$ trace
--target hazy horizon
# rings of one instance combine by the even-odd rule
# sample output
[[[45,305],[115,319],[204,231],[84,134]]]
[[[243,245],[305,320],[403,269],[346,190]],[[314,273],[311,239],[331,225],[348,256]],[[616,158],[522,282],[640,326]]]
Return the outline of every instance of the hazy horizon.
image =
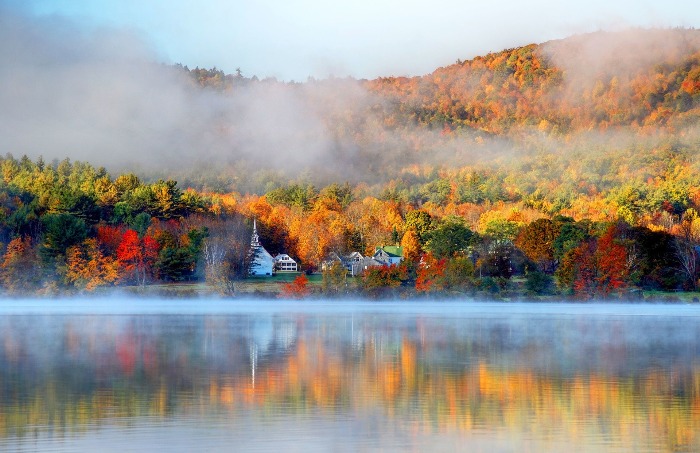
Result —
[[[230,74],[240,67],[244,75],[302,81],[309,77],[324,78],[330,76],[364,78],[423,75],[459,59],[467,59],[490,52],[600,30],[616,30],[632,27],[700,27],[700,10],[687,1],[656,2],[627,0],[616,2],[593,1],[557,2],[552,0],[477,2],[442,0],[431,3],[360,0],[352,3],[303,1],[283,2],[276,0],[248,3],[216,0],[193,4],[181,0],[140,2],[132,0],[79,1],[53,0],[1,0],[0,12],[22,16],[26,19],[51,27],[57,24],[68,24],[78,30],[86,37],[117,33],[125,39],[124,44],[139,43],[148,59],[165,63],[179,63],[192,67],[218,67]]]

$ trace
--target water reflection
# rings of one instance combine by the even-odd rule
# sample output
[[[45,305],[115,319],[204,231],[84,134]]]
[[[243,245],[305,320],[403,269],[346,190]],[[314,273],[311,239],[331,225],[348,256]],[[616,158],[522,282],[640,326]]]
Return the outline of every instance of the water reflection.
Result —
[[[146,451],[156,445],[169,445],[169,451],[189,451],[206,446],[210,449],[333,450],[414,449],[488,451],[560,451],[576,444],[576,451],[700,451],[700,319],[668,316],[626,317],[523,315],[514,318],[362,313],[347,314],[257,314],[204,316],[0,316],[0,449],[101,449],[140,444]]]

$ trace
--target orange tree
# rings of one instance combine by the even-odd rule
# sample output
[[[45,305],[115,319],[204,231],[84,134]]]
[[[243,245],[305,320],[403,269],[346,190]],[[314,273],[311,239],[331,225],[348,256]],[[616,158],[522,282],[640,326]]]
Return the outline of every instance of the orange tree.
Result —
[[[154,239],[149,236],[139,237],[137,231],[129,229],[123,235],[122,240],[117,250],[117,258],[124,276],[128,278],[132,278],[136,283],[144,286],[148,275],[152,273],[153,265],[158,257],[159,249],[159,245]]]
[[[284,298],[302,299],[310,294],[309,281],[305,274],[301,274],[295,278],[292,282],[283,284],[280,296]]]
[[[548,219],[543,218],[534,221],[522,228],[515,239],[515,244],[526,256],[537,264],[541,271],[546,272],[552,272],[555,264],[554,251],[553,243],[559,234],[559,229],[555,223]]]

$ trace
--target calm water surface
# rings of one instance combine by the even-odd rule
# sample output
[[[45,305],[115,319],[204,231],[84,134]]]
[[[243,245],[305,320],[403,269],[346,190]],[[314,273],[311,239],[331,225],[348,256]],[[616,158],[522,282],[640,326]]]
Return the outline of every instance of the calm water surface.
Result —
[[[489,452],[596,451],[700,451],[700,307],[659,305],[481,304],[296,304],[284,301],[247,303],[115,300],[111,301],[0,301],[0,451],[344,451],[485,451]]]

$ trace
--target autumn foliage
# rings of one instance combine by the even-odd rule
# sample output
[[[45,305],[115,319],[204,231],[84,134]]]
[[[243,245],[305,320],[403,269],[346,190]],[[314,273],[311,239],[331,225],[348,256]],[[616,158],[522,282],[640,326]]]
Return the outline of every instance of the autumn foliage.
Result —
[[[432,292],[445,290],[445,272],[447,265],[447,258],[436,259],[432,254],[428,253],[422,257],[418,267],[415,287],[418,292]]]
[[[145,285],[147,278],[152,272],[153,266],[158,256],[159,246],[157,242],[149,236],[139,237],[137,232],[133,230],[128,230],[123,233],[122,239],[117,249],[117,259],[124,275],[128,278],[133,279],[138,285]]]
[[[626,286],[628,282],[629,272],[627,251],[616,236],[617,226],[611,225],[600,238],[591,238],[569,252],[566,257],[561,269],[561,274],[567,273],[565,280],[571,282],[572,287],[577,295],[584,298],[603,297]]]
[[[387,289],[399,287],[408,280],[408,269],[405,264],[398,265],[371,267],[364,271],[362,277],[362,287],[369,295],[375,295]]]
[[[67,280],[78,288],[82,288],[91,291],[100,286],[111,285],[118,281],[120,277],[120,263],[112,257],[103,253],[99,248],[97,239],[87,239],[82,244],[68,248],[66,259],[67,268],[66,275]]]
[[[282,289],[280,296],[284,298],[299,299],[303,298],[309,295],[310,291],[308,278],[305,274],[301,274],[295,278],[292,282],[283,284]]]

